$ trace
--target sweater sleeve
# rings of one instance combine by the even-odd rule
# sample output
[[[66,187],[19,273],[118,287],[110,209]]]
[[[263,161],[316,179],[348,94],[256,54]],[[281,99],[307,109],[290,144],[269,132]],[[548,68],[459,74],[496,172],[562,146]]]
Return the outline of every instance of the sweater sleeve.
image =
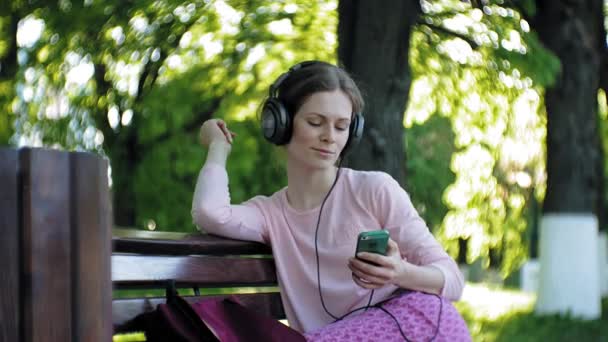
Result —
[[[389,175],[385,174],[384,181],[377,187],[373,202],[376,207],[376,212],[380,214],[380,224],[389,231],[391,238],[398,243],[401,253],[409,262],[418,265],[433,266],[440,270],[444,277],[444,285],[440,294],[451,300],[460,300],[464,286],[464,278],[455,261],[446,253],[444,249],[434,237],[414,207],[407,192]]]
[[[260,206],[261,196],[256,197],[240,205],[231,205],[228,184],[228,176],[225,168],[214,163],[208,163],[200,170],[195,189],[191,212],[194,223],[200,231],[214,234],[230,238],[268,243],[265,219]]]

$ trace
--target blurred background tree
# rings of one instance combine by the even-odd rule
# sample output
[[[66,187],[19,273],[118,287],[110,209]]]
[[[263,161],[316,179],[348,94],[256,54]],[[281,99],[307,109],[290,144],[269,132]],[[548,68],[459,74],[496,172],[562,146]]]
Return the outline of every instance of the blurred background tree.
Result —
[[[373,2],[235,0],[229,1],[59,1],[13,1],[0,6],[0,142],[20,146],[41,146],[94,151],[110,158],[115,224],[146,229],[194,231],[189,212],[194,185],[206,153],[197,142],[198,127],[209,117],[223,117],[238,134],[228,165],[233,203],[258,194],[269,194],[286,185],[281,150],[262,141],[255,115],[273,80],[291,65],[310,58],[342,63],[362,85],[368,105],[365,139],[350,159],[353,167],[381,169],[391,173],[410,193],[418,210],[454,256],[470,263],[477,259],[500,268],[504,277],[517,268],[527,257],[537,202],[543,199],[546,185],[544,88],[553,83],[560,65],[558,59],[544,48],[520,10],[534,1],[513,2],[452,0],[408,2],[398,9]],[[387,34],[390,22],[400,26],[398,34]]]

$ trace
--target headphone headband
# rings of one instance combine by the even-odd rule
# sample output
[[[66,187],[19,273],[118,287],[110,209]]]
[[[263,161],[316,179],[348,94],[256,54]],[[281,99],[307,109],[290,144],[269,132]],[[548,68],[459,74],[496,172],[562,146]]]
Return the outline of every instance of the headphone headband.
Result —
[[[278,94],[277,92],[283,82],[294,72],[302,68],[307,67],[311,65],[324,63],[319,61],[309,60],[311,61],[304,61],[290,67],[288,71],[280,75],[270,87],[269,90],[269,97],[276,98]]]

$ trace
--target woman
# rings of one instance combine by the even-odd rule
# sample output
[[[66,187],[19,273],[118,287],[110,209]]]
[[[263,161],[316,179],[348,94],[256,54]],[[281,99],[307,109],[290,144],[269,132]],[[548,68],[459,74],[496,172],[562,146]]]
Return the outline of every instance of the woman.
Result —
[[[457,300],[462,294],[463,278],[456,264],[434,238],[413,207],[408,195],[393,178],[383,172],[364,172],[340,167],[341,160],[361,136],[363,128],[363,100],[355,83],[342,68],[323,62],[311,61],[298,64],[277,79],[271,88],[262,110],[263,134],[270,142],[285,146],[287,154],[287,186],[269,197],[257,196],[239,205],[230,204],[226,163],[234,136],[222,120],[209,120],[202,125],[200,133],[201,143],[208,148],[207,158],[197,180],[192,209],[193,220],[197,226],[208,232],[232,238],[263,242],[272,247],[282,299],[290,326],[303,333],[310,340],[356,340],[360,338],[379,341],[400,340],[426,341],[431,340],[470,341],[466,325],[449,300]],[[391,236],[386,255],[363,253],[354,258],[357,236],[359,232],[386,229]]]

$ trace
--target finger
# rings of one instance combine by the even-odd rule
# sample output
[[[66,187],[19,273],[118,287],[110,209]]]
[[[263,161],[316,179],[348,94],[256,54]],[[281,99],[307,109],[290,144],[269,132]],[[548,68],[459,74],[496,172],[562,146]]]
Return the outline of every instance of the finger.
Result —
[[[385,268],[367,264],[367,263],[359,261],[359,263],[353,263],[351,267],[349,264],[351,271],[355,272],[362,277],[366,279],[373,277],[379,281],[379,282],[384,283],[388,282],[391,278],[391,274],[389,270]]]
[[[217,124],[226,138],[229,143],[232,143],[232,136],[233,136],[232,132],[229,131],[225,122],[221,120],[218,120]]]
[[[383,266],[376,264],[372,264],[371,261],[367,261],[366,259],[353,258],[350,262],[353,266],[362,271],[366,273],[375,274],[380,270],[381,270]]]
[[[389,266],[390,264],[387,257],[376,253],[374,253],[361,252],[357,254],[358,261],[362,261],[363,260],[369,262],[374,263],[380,266]]]
[[[231,145],[233,141],[233,139],[231,133],[228,131],[224,133],[225,136],[227,140]]]
[[[227,127],[225,123],[225,122],[218,120],[217,122],[217,126],[221,129],[224,134],[226,134],[228,131]]]
[[[352,277],[353,281],[359,286],[366,289],[376,289],[382,287],[382,285],[371,283],[359,278],[355,275],[353,273]]]
[[[352,279],[358,286],[363,288],[367,288],[367,284],[363,282],[357,277],[353,274],[351,274]]]
[[[388,243],[388,250],[398,250],[399,248],[397,243],[391,238],[389,238]]]
[[[384,277],[373,274],[368,273],[356,268],[357,267],[352,267],[351,270],[353,274],[359,278],[364,280],[370,283],[378,284],[382,284],[386,283],[387,279]]]
[[[400,254],[398,245],[394,240],[390,239],[389,238],[387,249],[387,256],[395,255]]]

